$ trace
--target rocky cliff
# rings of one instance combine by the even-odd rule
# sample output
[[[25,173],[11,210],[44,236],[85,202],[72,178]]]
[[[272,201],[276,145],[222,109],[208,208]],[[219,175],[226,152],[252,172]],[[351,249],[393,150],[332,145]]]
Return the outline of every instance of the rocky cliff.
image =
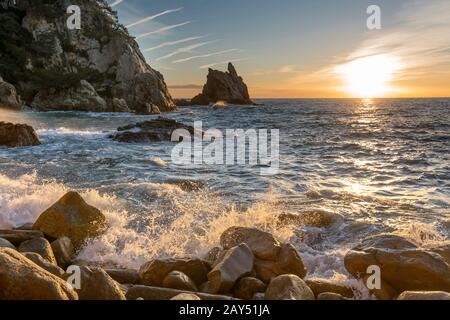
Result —
[[[232,104],[242,104],[244,105],[253,104],[250,98],[247,86],[242,79],[237,73],[235,68],[232,63],[229,63],[228,68],[228,72],[223,72],[216,70],[210,69],[207,78],[207,82],[204,87],[202,93],[193,98],[191,102],[194,105],[207,105],[211,103],[215,103],[219,101],[223,101]]]
[[[143,113],[157,106],[160,111],[173,110],[175,107],[162,75],[147,64],[136,42],[128,33],[125,27],[119,24],[116,14],[104,0],[17,0],[15,5],[4,7],[0,6],[0,73],[7,82],[15,86],[24,103],[38,110],[124,111],[129,109]],[[69,30],[66,23],[71,14],[66,13],[69,5],[78,5],[81,9],[81,30]]]

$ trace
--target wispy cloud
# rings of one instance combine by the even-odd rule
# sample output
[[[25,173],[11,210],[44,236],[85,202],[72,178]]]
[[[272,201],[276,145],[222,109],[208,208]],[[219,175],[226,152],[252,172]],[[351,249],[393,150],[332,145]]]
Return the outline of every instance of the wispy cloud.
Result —
[[[183,43],[200,39],[205,37],[207,36],[197,36],[195,37],[190,37],[175,41],[165,42],[158,45],[154,47],[142,50],[144,51],[142,52],[148,52],[162,48],[169,46],[171,46]]]
[[[190,46],[179,48],[172,52],[168,54],[157,59],[155,60],[158,61],[165,59],[170,58],[174,56],[182,53],[186,53],[190,52],[195,49],[218,41],[219,40],[214,40],[212,41],[208,41],[195,44],[194,44]]]
[[[205,69],[210,68],[216,66],[227,64],[231,62],[236,62],[248,60],[248,58],[243,58],[239,59],[226,60],[222,61],[200,66],[200,69]]]
[[[186,25],[192,23],[192,21],[188,21],[178,24],[166,26],[158,29],[154,31],[142,34],[137,36],[136,39],[140,39],[151,35],[158,34]]]
[[[125,0],[117,0],[111,4],[110,7],[114,7],[118,5],[124,1]]]
[[[137,21],[126,26],[126,28],[130,28],[155,19],[161,16],[166,15],[170,13],[181,11],[183,9],[181,6],[180,8],[168,10],[152,15]],[[120,0],[116,2],[122,2]]]
[[[181,89],[185,90],[190,89],[202,89],[203,87],[202,85],[192,84],[187,84],[185,85],[171,85],[170,84],[169,89]]]
[[[185,62],[197,59],[205,58],[220,55],[231,52],[242,51],[239,49],[227,49],[229,50],[225,50],[217,52],[216,52],[200,55],[193,56],[177,60],[176,60],[171,63],[178,63]]]

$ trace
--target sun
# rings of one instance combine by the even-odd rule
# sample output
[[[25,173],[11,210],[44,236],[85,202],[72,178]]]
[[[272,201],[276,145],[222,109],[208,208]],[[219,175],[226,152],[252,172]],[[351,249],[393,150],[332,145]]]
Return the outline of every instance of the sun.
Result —
[[[356,59],[346,64],[339,66],[337,70],[340,75],[346,83],[345,90],[354,97],[363,98],[370,98],[383,97],[394,90],[390,84],[394,75],[399,70],[400,66],[397,58],[387,55],[376,55]]]

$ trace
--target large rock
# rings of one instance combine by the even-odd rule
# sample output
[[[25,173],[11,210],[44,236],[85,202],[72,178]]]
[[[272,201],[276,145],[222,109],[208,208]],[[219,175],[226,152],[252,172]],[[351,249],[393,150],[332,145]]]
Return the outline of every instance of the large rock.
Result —
[[[142,284],[142,279],[141,279],[138,271],[130,269],[105,269],[105,272],[107,272],[109,276],[115,280],[117,282],[121,284],[129,284],[138,285]]]
[[[79,194],[75,192],[69,192],[48,209],[42,213],[34,224],[33,229],[41,231],[48,236],[55,238],[66,236],[70,238],[76,250],[82,246],[86,239],[98,236],[106,229],[107,225],[105,216],[96,208],[87,204]]]
[[[438,254],[432,251],[419,249],[413,244],[406,240],[391,236],[386,236],[386,238],[370,238],[346,254],[344,261],[346,269],[354,276],[358,278],[363,278],[367,276],[367,270],[369,266],[379,266],[381,270],[381,276],[382,280],[398,292],[409,291],[445,291],[450,292],[450,267],[446,260]]]
[[[248,89],[242,78],[237,73],[232,63],[229,63],[228,68],[228,72],[223,72],[211,69],[208,71],[207,82],[203,88],[202,93],[193,98],[191,102],[194,105],[206,105],[220,101],[232,104],[236,104],[249,105],[254,103],[250,99]]]
[[[182,293],[170,299],[171,300],[188,301],[197,301],[201,300],[198,296],[194,294]]]
[[[228,293],[239,279],[250,274],[253,269],[254,257],[250,248],[245,243],[228,250],[208,275],[208,277],[211,287],[212,293]]]
[[[64,270],[59,267],[56,265],[51,263],[47,260],[37,253],[33,252],[26,252],[22,253],[25,257],[32,261],[39,266],[47,271],[60,278],[63,278],[65,274]]]
[[[45,270],[40,267],[19,253],[9,248],[0,248],[0,300],[74,300],[78,299],[77,293],[68,286],[66,282]]]
[[[250,277],[242,278],[238,281],[233,289],[233,294],[236,298],[244,300],[252,300],[255,294],[260,293],[265,293],[266,289],[266,284],[260,280],[255,278]]]
[[[22,243],[20,245],[18,249],[21,252],[33,252],[38,254],[48,262],[54,265],[57,265],[57,263],[51,246],[49,242],[44,238],[34,238],[36,239],[29,240]]]
[[[187,275],[182,272],[178,271],[172,271],[164,278],[163,283],[163,287],[168,288],[194,292],[198,291],[197,287],[195,284]]]
[[[172,271],[180,271],[187,275],[198,286],[207,281],[207,275],[211,269],[208,263],[200,259],[157,259],[148,262],[141,266],[139,272],[144,285],[151,286],[162,286],[164,278]]]
[[[294,275],[281,275],[271,280],[271,281],[267,288],[266,294],[265,296],[266,300],[315,300],[314,294],[310,288],[306,284],[302,279]]]
[[[13,244],[13,245],[18,246],[23,242],[33,239],[38,238],[44,237],[43,233],[39,231],[21,230],[0,230],[0,238],[7,240]]]
[[[240,244],[243,243],[247,244],[250,248],[255,256],[260,259],[275,261],[277,260],[281,249],[281,245],[271,234],[254,228],[237,227],[233,227],[226,230],[220,237],[220,242],[223,248],[227,250]]]
[[[80,268],[81,274],[80,289],[76,289],[80,300],[126,300],[125,296],[118,283],[111,278],[105,271],[100,268],[88,267],[84,266]]]
[[[128,143],[143,143],[165,141],[171,141],[172,133],[176,130],[181,129],[186,130],[192,135],[196,132],[192,126],[185,125],[175,120],[160,117],[157,119],[129,125],[117,128],[118,133],[111,135],[109,138],[119,142]]]
[[[321,293],[335,293],[347,298],[353,298],[354,294],[352,289],[336,283],[328,279],[315,278],[311,278],[304,281],[311,289],[317,298]]]
[[[15,87],[11,84],[4,81],[3,80],[1,76],[0,77],[0,108],[4,108],[16,110],[21,110],[22,106],[21,100],[19,95],[18,95]]]
[[[134,286],[129,288],[126,294],[126,298],[129,300],[135,300],[139,299],[148,300],[169,300],[181,294],[192,294],[192,292],[183,291],[174,289],[156,287],[144,286]],[[205,293],[198,293],[198,292],[194,294],[202,300],[210,301],[233,300],[233,298],[228,296],[207,294]]]
[[[75,251],[72,242],[69,238],[64,236],[64,237],[59,238],[53,242],[51,243],[51,247],[55,256],[58,265],[63,268],[67,268],[72,262],[72,259],[75,253]]]
[[[0,248],[8,248],[13,249],[15,250],[16,248],[12,243],[5,239],[1,238],[0,239]]]
[[[280,275],[287,274],[292,274],[302,278],[306,277],[307,271],[300,256],[297,251],[292,245],[288,244],[283,244],[280,251],[276,261],[265,260],[259,259],[255,259],[255,266],[256,276],[263,281],[267,283],[273,278]]]
[[[123,99],[114,98],[111,103],[112,107],[112,110],[110,111],[117,112],[121,112],[126,113],[131,112],[130,108],[128,107],[127,102]]]
[[[429,292],[423,291],[425,292],[415,291],[417,292],[410,291],[406,291],[401,294],[397,299],[398,300],[409,300],[418,301],[433,300],[431,301],[440,300],[450,300],[450,293],[446,292]]]
[[[35,146],[40,144],[39,138],[34,130],[31,126],[24,124],[16,124],[8,123],[0,121],[0,146],[13,147]]]

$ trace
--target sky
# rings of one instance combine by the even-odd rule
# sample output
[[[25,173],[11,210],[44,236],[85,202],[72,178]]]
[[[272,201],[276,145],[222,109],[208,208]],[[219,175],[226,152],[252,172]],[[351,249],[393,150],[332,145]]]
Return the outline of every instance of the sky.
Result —
[[[201,91],[209,68],[225,70],[228,62],[232,62],[249,87],[250,95],[254,98],[329,98],[364,97],[450,97],[450,0],[440,0],[268,0],[108,0],[119,15],[120,22],[128,27],[130,34],[135,37],[148,63],[163,74],[173,96],[177,98],[190,98]],[[367,7],[375,4],[381,8],[381,29],[369,30],[367,26]]]

